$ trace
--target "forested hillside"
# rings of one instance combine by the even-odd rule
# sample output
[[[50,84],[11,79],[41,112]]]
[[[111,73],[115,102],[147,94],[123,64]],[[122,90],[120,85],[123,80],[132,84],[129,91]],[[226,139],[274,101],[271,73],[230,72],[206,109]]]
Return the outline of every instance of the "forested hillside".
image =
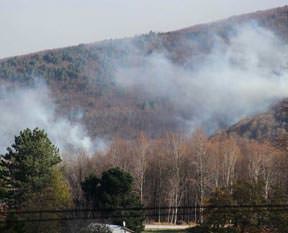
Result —
[[[197,71],[198,67],[215,48],[220,39],[223,46],[229,45],[231,36],[239,26],[247,23],[254,24],[267,28],[277,34],[286,43],[288,39],[288,7],[284,7],[265,11],[234,17],[214,23],[196,26],[178,31],[165,33],[151,33],[131,38],[119,40],[110,40],[89,44],[83,44],[72,47],[45,51],[28,55],[4,59],[0,60],[0,75],[1,83],[10,84],[32,85],[37,80],[44,80],[52,91],[57,107],[57,111],[63,115],[68,116],[70,120],[79,120],[79,113],[81,113],[81,120],[86,126],[91,136],[108,135],[121,136],[129,138],[135,137],[140,130],[151,136],[158,136],[170,130],[175,131],[185,131],[189,123],[197,115],[197,106],[201,106],[201,102],[191,105],[182,105],[173,101],[182,97],[178,94],[170,99],[162,95],[153,95],[141,92],[141,87],[127,89],[120,85],[117,80],[119,75],[114,75],[120,67],[145,66],[146,58],[160,54],[169,60],[172,64],[188,70]],[[225,117],[213,112],[206,120],[196,127],[204,127],[209,130],[228,126],[231,122],[226,122]],[[183,93],[184,102],[187,94]],[[137,79],[138,73],[132,78]],[[210,126],[211,122],[217,122]]]
[[[125,220],[128,227],[138,233],[142,232],[144,222],[191,223],[198,225],[190,232],[229,232],[242,233],[287,232],[288,206],[287,167],[288,79],[288,6],[234,17],[225,20],[166,33],[150,33],[132,38],[105,41],[52,50],[0,60],[0,129],[0,232],[74,233],[95,231],[88,224],[94,221],[122,224]]]
[[[227,131],[230,134],[239,135],[245,137],[249,139],[255,139],[261,141],[272,141],[276,145],[283,147],[285,145],[287,149],[287,129],[288,131],[287,124],[288,122],[287,99],[277,104],[272,107],[270,111],[248,118],[242,120],[236,124],[230,127]]]

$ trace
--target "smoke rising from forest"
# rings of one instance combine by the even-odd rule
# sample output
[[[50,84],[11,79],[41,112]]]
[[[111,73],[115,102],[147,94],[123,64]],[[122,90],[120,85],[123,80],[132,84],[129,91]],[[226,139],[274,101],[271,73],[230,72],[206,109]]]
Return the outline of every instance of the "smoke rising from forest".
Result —
[[[276,35],[252,22],[251,24],[239,26],[237,30],[229,33],[228,39],[213,34],[213,51],[192,66],[188,63],[184,66],[173,63],[163,54],[154,54],[144,57],[133,57],[132,65],[118,67],[115,78],[120,86],[128,90],[137,90],[139,94],[143,95],[150,99],[162,98],[170,102],[175,107],[174,117],[188,127],[190,132],[199,127],[204,127],[210,134],[220,127],[231,125],[242,118],[265,110],[275,101],[288,96],[288,62],[287,57],[288,51],[287,46],[278,39]],[[186,43],[187,49],[192,41],[187,39]],[[138,53],[131,49],[130,54]]]
[[[211,133],[220,128],[228,126],[243,118],[266,110],[273,103],[288,96],[288,50],[287,45],[278,39],[276,35],[269,31],[254,24],[240,26],[237,30],[230,31],[226,38],[215,34],[211,39],[213,43],[213,49],[209,54],[198,58],[193,57],[184,64],[177,64],[172,62],[165,53],[153,53],[149,55],[145,55],[128,40],[116,41],[114,45],[125,47],[123,56],[119,56],[121,61],[117,58],[105,59],[114,64],[110,66],[118,87],[128,91],[132,91],[145,100],[164,100],[172,106],[170,116],[182,125],[189,133],[200,127]],[[4,152],[5,148],[11,144],[15,135],[25,128],[33,128],[37,127],[45,129],[51,139],[62,151],[77,150],[82,150],[92,153],[99,150],[104,151],[108,146],[107,141],[100,138],[91,139],[83,126],[79,123],[70,121],[56,112],[57,107],[46,84],[38,83],[32,87],[18,88],[11,89],[4,85],[0,89],[0,109],[2,109],[0,116],[1,129],[0,134],[0,153]],[[193,39],[186,38],[183,45],[188,48],[195,45]]]
[[[80,124],[73,122],[72,124],[68,119],[56,115],[56,106],[46,85],[37,83],[32,87],[25,87],[9,88],[6,86],[2,86],[0,90],[0,107],[1,111],[0,118],[1,129],[0,134],[0,153],[4,153],[6,148],[13,143],[14,136],[19,135],[20,130],[27,128],[31,128],[32,129],[37,127],[45,130],[52,142],[56,144],[59,148],[61,152],[66,151],[65,152],[79,150],[89,152],[95,149],[95,144],[88,135],[85,129]]]

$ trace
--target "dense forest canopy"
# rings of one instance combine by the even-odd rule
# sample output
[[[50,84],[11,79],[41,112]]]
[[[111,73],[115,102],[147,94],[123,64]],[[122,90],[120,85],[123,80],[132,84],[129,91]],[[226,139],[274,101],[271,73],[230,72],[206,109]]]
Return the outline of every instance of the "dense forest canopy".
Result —
[[[270,86],[277,85],[277,80],[282,79],[286,72],[287,64],[284,53],[288,36],[287,17],[287,7],[286,7],[234,17],[206,25],[201,25],[173,32],[163,33],[151,33],[131,38],[116,40],[112,40],[41,52],[28,55],[4,59],[0,60],[0,80],[6,89],[1,91],[1,96],[5,96],[5,92],[10,92],[16,86],[32,86],[39,82],[46,83],[55,104],[56,113],[68,118],[73,122],[77,121],[83,123],[92,137],[101,136],[107,137],[116,136],[134,139],[140,130],[153,137],[164,135],[166,131],[183,132],[191,131],[198,127],[202,127],[210,133],[217,129],[225,127],[237,122],[241,117],[265,111],[274,101],[285,97],[285,89],[277,87],[272,94],[263,94],[270,93],[271,88],[256,90],[229,89],[225,92],[224,82],[230,89],[235,81],[239,87],[249,82],[258,86],[263,82],[271,81]],[[271,121],[265,122],[263,127],[271,128],[267,134],[271,133],[278,124],[278,117]],[[245,96],[249,96],[254,93],[261,99],[266,101],[256,102],[248,98],[241,101]],[[259,72],[254,70],[254,66],[267,67]],[[193,82],[188,80],[198,75],[200,81]],[[236,74],[230,79],[224,77],[229,77],[230,73]],[[226,95],[230,96],[230,103],[226,101]],[[259,77],[264,79],[257,84]],[[247,60],[251,55],[253,60]],[[241,48],[241,53],[236,52]],[[243,73],[238,71],[244,69]],[[274,84],[271,79],[276,80]]]
[[[143,231],[143,222],[194,223],[204,232],[286,232],[288,194],[287,183],[287,102],[288,84],[287,75],[288,7],[284,7],[230,18],[225,20],[167,33],[151,33],[131,38],[111,40],[42,52],[0,60],[0,119],[1,125],[0,140],[0,230],[6,233],[52,232],[85,232],[90,229],[85,227],[92,221],[61,221],[66,217],[83,219],[95,217],[92,212],[81,213],[68,211],[74,208],[78,210],[103,209],[99,216],[107,222],[119,224],[125,220],[128,226],[137,232]],[[218,205],[247,205],[251,205],[248,215],[241,210],[221,211]],[[279,213],[272,212],[267,206],[262,212],[254,210],[258,205],[284,205],[286,211]],[[52,224],[41,220],[35,224],[24,220],[33,220],[34,210],[39,218],[54,220]],[[148,213],[144,213],[143,207],[150,208]]]

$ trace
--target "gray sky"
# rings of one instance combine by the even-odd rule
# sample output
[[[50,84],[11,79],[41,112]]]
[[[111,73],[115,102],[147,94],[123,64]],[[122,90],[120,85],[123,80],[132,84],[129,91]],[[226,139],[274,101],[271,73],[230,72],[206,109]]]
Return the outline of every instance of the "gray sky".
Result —
[[[105,39],[126,37],[140,34],[152,31],[160,32],[174,30],[200,23],[207,22],[222,18],[228,17],[233,15],[287,5],[288,0],[0,0],[0,26],[1,30],[0,43],[0,57],[5,57],[23,54],[40,50],[97,41]]]

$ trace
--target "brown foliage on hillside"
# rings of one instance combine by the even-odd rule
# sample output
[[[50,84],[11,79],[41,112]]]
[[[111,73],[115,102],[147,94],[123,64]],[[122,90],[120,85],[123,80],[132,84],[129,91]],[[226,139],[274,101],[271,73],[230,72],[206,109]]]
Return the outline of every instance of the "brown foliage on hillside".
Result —
[[[178,122],[172,105],[164,99],[142,97],[137,90],[126,91],[118,87],[113,79],[113,64],[126,65],[130,58],[127,53],[129,46],[135,47],[139,56],[144,56],[159,52],[165,54],[173,62],[179,64],[185,64],[189,59],[195,67],[200,58],[210,52],[214,44],[211,35],[215,33],[229,44],[228,34],[236,27],[246,22],[257,21],[260,26],[264,26],[281,36],[282,40],[287,40],[288,36],[287,18],[288,6],[284,7],[235,17],[209,24],[196,26],[178,31],[165,33],[152,33],[129,39],[106,41],[96,43],[40,52],[28,55],[0,60],[0,82],[11,85],[31,85],[36,80],[45,80],[51,89],[58,106],[58,110],[60,114],[66,115],[73,120],[79,110],[84,114],[82,120],[86,125],[91,135],[110,135],[129,138],[135,138],[139,131],[144,131],[150,136],[155,137],[165,134],[168,130],[176,132],[182,131],[185,126]],[[279,120],[270,116],[264,116],[260,127],[256,122],[250,122],[252,129],[256,123],[257,133],[252,130],[251,137],[258,137],[258,131],[271,135],[270,130],[274,134],[278,134],[278,127],[268,123]],[[185,42],[188,38],[192,41],[188,48]],[[183,118],[186,113],[182,111]]]

